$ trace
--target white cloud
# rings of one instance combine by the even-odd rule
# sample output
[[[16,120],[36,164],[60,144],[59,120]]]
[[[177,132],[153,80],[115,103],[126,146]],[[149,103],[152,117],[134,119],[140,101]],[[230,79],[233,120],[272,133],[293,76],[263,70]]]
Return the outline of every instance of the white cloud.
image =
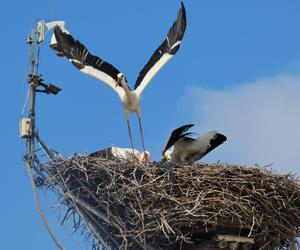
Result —
[[[300,173],[300,76],[285,75],[281,75],[273,78],[261,79],[256,81],[243,84],[223,90],[211,90],[198,87],[188,87],[183,98],[180,102],[180,112],[189,113],[190,117],[197,125],[196,131],[204,132],[213,129],[217,129],[221,132],[225,133],[228,138],[227,142],[218,148],[210,157],[214,157],[213,160],[219,159],[224,162],[252,165],[256,163],[262,166],[273,163],[273,168],[281,172],[286,172],[291,171]]]

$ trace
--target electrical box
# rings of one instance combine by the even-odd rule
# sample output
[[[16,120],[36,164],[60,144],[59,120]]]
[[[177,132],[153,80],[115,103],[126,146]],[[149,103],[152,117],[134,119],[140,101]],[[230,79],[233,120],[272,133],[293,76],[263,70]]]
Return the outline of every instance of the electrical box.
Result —
[[[44,41],[46,29],[45,31],[45,22],[44,20],[40,20],[37,25],[37,43],[40,43]]]
[[[20,127],[20,137],[23,138],[29,138],[27,137],[31,136],[31,128],[30,130],[31,124],[31,119],[27,118],[22,118],[19,125]]]

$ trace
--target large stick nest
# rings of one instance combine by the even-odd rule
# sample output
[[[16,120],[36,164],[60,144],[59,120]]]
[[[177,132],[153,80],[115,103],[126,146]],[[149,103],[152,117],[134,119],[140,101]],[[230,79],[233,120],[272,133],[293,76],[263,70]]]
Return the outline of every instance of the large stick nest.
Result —
[[[176,249],[196,246],[207,246],[216,234],[229,234],[254,238],[255,242],[251,249],[272,249],[276,247],[284,247],[294,240],[299,232],[300,220],[300,182],[293,174],[281,175],[260,167],[248,168],[236,165],[218,164],[183,164],[179,165],[155,163],[145,166],[132,162],[76,155],[69,159],[58,157],[48,163],[52,179],[64,187],[71,195],[65,200],[67,205],[78,213],[79,206],[81,213],[86,213],[98,228],[104,244],[113,248],[136,249]],[[82,200],[88,207],[76,202]]]

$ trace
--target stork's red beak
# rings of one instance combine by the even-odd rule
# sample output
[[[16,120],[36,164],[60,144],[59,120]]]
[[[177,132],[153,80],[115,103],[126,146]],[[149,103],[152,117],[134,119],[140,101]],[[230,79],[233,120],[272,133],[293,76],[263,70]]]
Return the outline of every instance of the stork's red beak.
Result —
[[[115,88],[118,86],[121,86],[121,83],[122,77],[118,77]]]

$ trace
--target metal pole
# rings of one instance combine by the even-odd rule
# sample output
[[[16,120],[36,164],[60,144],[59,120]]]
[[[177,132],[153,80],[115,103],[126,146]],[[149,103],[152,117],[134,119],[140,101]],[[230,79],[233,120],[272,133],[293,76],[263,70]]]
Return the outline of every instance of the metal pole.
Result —
[[[36,60],[34,50],[35,37],[34,36],[34,30],[32,30],[28,41],[30,48],[30,76],[28,80],[29,82],[29,89],[30,87],[29,96],[29,111],[28,118],[30,119],[31,123],[30,131],[30,135],[28,139],[28,154],[31,158],[33,156],[35,151],[34,136],[33,131],[34,133],[35,125],[35,98],[36,96],[34,78],[36,75]]]
[[[32,189],[37,206],[38,212],[50,236],[59,249],[64,250],[63,246],[55,236],[50,227],[42,210],[41,204],[35,183],[32,171],[34,164],[34,158],[36,157],[35,152],[35,137],[34,133],[35,129],[35,107],[36,91],[36,87],[39,81],[39,77],[37,73],[37,60],[35,56],[35,30],[32,30],[27,42],[30,47],[30,73],[28,78],[29,88],[30,88],[29,95],[29,110],[28,117],[30,120],[30,131],[28,139],[28,148],[27,155],[25,159],[29,177],[31,182]]]

